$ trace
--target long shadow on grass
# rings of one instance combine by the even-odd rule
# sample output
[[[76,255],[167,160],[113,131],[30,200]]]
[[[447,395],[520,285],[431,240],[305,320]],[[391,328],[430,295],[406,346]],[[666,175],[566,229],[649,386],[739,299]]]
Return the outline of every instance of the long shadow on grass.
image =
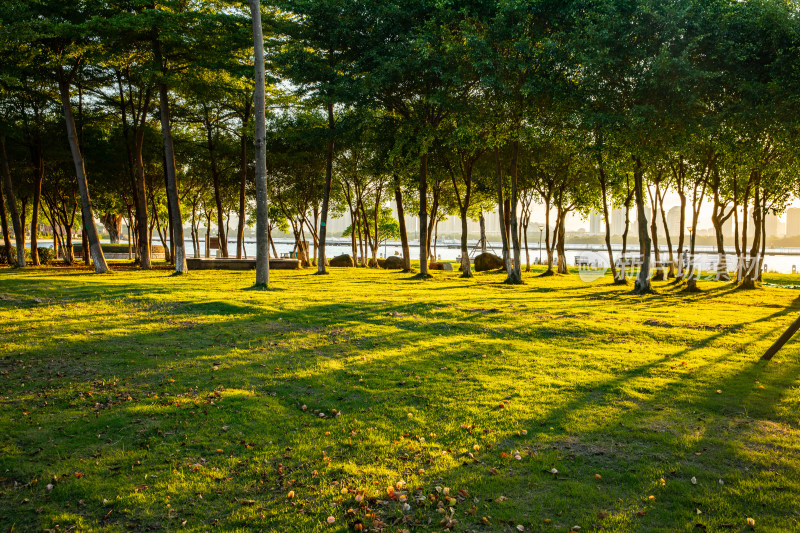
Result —
[[[584,528],[597,523],[614,530],[689,530],[696,522],[709,527],[743,529],[745,516],[756,516],[773,527],[789,524],[794,517],[792,489],[770,480],[777,465],[775,461],[743,452],[743,447],[771,445],[751,442],[759,436],[749,430],[755,422],[746,413],[774,420],[782,388],[793,382],[799,369],[797,361],[765,379],[765,364],[755,361],[711,384],[686,375],[671,379],[668,386],[646,398],[630,398],[628,390],[658,364],[644,365],[600,385],[601,392],[574,397],[539,419],[528,419],[510,427],[494,448],[478,455],[478,464],[466,458],[462,465],[436,479],[434,483],[454,487],[478,487],[481,492],[472,493],[482,501],[504,495],[519,503],[482,504],[478,514],[493,514],[496,520],[512,520],[534,528],[545,518],[554,518],[557,525],[581,524]],[[788,456],[778,469],[782,479],[798,479],[797,448],[786,443],[774,451],[781,457]],[[733,398],[739,398],[743,408],[731,420],[725,410]],[[533,500],[537,516],[528,522],[520,517]],[[521,463],[513,461],[514,449],[534,452]],[[512,427],[524,428],[530,433],[525,437],[513,436]],[[596,411],[607,413],[610,406],[615,414],[599,420]],[[768,385],[766,390],[754,386],[757,377]],[[732,359],[730,353],[717,358],[716,364]],[[753,475],[761,487],[750,485],[749,476]],[[705,514],[700,518],[695,512],[700,507]],[[771,506],[766,514],[761,504]],[[655,502],[648,499],[650,494],[656,494]],[[555,467],[560,474],[547,473]],[[697,486],[689,481],[696,475]],[[562,512],[568,515],[558,522]]]
[[[76,378],[26,390],[26,395],[47,394],[65,416],[45,421],[46,432],[28,429],[13,436],[20,450],[4,456],[1,465],[11,471],[9,479],[73,472],[72,461],[98,453],[99,468],[87,474],[122,497],[109,519],[95,492],[74,479],[60,481],[75,492],[51,494],[54,503],[65,504],[79,498],[89,501],[86,511],[75,511],[102,525],[133,523],[136,529],[167,524],[171,520],[169,511],[140,512],[144,506],[153,507],[172,483],[179,484],[172,503],[178,514],[211,518],[195,507],[194,491],[199,488],[206,496],[204,504],[218,516],[229,516],[226,527],[248,527],[265,522],[235,499],[255,499],[259,508],[284,509],[289,487],[301,494],[309,484],[319,495],[307,503],[310,517],[328,516],[330,502],[343,498],[331,483],[349,479],[366,485],[368,480],[350,471],[350,465],[370,466],[383,483],[432,466],[424,461],[439,461],[446,449],[462,446],[457,425],[440,439],[430,437],[432,449],[418,456],[371,435],[366,426],[377,427],[379,435],[425,435],[425,418],[464,416],[449,398],[438,397],[459,374],[438,374],[430,368],[468,364],[455,356],[462,346],[447,346],[447,336],[431,344],[433,326],[416,320],[389,318],[388,313],[408,313],[409,304],[315,305],[299,310],[264,311],[255,306],[182,301],[151,305],[150,311],[170,310],[171,315],[131,321],[131,333],[62,343],[57,353],[95,365],[119,351],[136,362],[132,369],[121,363]],[[598,509],[612,509],[625,529],[655,530],[661,525],[632,515],[645,504],[647,492],[657,490],[657,474],[670,480],[659,501],[686,501],[684,487],[675,481],[688,448],[679,457],[656,448],[676,449],[690,432],[688,410],[713,413],[714,404],[703,404],[709,386],[695,379],[671,382],[669,389],[648,399],[631,398],[630,385],[649,377],[663,361],[654,361],[591,387],[597,392],[566,391],[568,402],[518,424],[529,429],[528,439],[503,438],[491,450],[476,454],[480,462],[417,476],[430,492],[433,484],[467,488],[482,500],[504,494],[512,498],[504,504],[481,504],[494,519],[515,519],[531,527],[540,517],[519,517],[529,509],[532,495],[538,498],[532,509],[590,525]],[[33,371],[53,355],[53,348],[30,347],[20,357],[35,363],[34,368],[13,367],[14,376]],[[662,422],[665,405],[677,413],[681,427],[664,433],[644,432],[645,422]],[[743,390],[759,372],[757,365],[714,386],[727,391]],[[537,454],[517,468],[498,454],[504,448],[528,446]],[[601,422],[591,418],[593,409],[618,403],[632,406]],[[732,449],[705,433],[691,443],[693,449],[704,444],[717,447],[722,458],[730,457]],[[355,445],[331,444],[325,432],[356,431]],[[622,488],[597,492],[591,471],[602,467],[606,483],[615,483]],[[684,357],[725,337],[720,331],[676,356]],[[114,378],[132,380],[108,391],[98,391],[97,382]],[[391,329],[370,334],[347,331],[355,323]],[[180,325],[181,321],[220,315],[226,322]],[[416,366],[425,369],[426,382],[419,386],[407,373]],[[556,466],[570,478],[562,482],[541,471]],[[237,471],[241,460],[262,465],[263,471]],[[334,405],[345,417],[318,419],[314,409],[330,414]],[[101,338],[106,347],[94,358],[76,355],[95,348]],[[437,303],[412,305],[413,313],[437,310]],[[315,525],[308,516],[298,515],[296,524],[302,529]],[[511,419],[500,413],[486,421],[496,427]],[[101,435],[91,445],[68,435]],[[140,489],[144,473],[158,474],[148,488]],[[490,365],[476,379],[463,385],[492,379]],[[158,331],[136,332],[158,320],[165,322]],[[595,425],[581,430],[576,419],[583,415]],[[764,470],[758,464],[742,459],[735,466]],[[786,308],[755,322],[770,321],[791,311]],[[169,473],[174,468],[188,480],[183,486]],[[798,369],[788,364],[778,383]],[[89,323],[108,318],[98,315],[81,317]],[[249,415],[254,421],[234,417],[234,410]],[[222,430],[233,416],[237,423],[232,429]],[[555,437],[545,429],[551,425],[560,429]],[[685,509],[674,515],[685,524]],[[467,397],[464,412],[477,400]],[[47,389],[63,386],[62,396]],[[619,467],[629,461],[635,473]],[[316,316],[313,326],[300,322]],[[358,362],[362,353],[374,361]],[[315,482],[313,469],[324,473]],[[134,452],[122,456],[119,446]],[[617,503],[605,491],[624,499]],[[327,469],[322,449],[332,463]],[[430,347],[420,353],[420,342]],[[727,353],[716,361],[731,360]],[[488,471],[497,466],[497,477]]]

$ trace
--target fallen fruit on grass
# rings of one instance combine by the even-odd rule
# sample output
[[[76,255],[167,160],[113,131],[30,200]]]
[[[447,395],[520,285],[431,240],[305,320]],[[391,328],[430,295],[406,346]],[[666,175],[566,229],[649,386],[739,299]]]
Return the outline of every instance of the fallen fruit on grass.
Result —
[[[595,474],[595,476],[594,476],[596,480],[601,480],[602,478],[603,477],[599,474]]]
[[[755,520],[752,518],[748,517],[747,520],[747,525],[751,527],[754,527],[755,525]]]
[[[329,524],[333,524],[337,521],[336,520],[333,516],[329,516],[327,519],[327,523]]]

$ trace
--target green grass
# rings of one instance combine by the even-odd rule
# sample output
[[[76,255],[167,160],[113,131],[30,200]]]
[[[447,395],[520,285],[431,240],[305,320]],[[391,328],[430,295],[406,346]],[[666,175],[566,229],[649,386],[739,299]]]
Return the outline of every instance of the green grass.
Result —
[[[331,276],[312,276],[312,270],[273,272],[270,291],[251,290],[254,273],[202,272],[174,278],[165,270],[96,276],[83,269],[0,269],[0,526],[3,530],[114,531],[339,531],[363,522],[365,531],[387,525],[386,531],[518,531],[570,531],[701,531],[745,531],[750,516],[759,532],[800,530],[800,342],[792,342],[770,363],[759,362],[760,355],[800,311],[800,291],[772,288],[744,293],[720,283],[701,283],[702,294],[685,294],[664,283],[656,283],[657,295],[640,298],[604,282],[584,284],[576,276],[541,278],[526,273],[524,286],[504,286],[502,274],[483,274],[470,281],[440,271],[428,282],[412,281],[407,273],[332,268]],[[767,279],[782,285],[800,284],[800,276],[777,276]]]

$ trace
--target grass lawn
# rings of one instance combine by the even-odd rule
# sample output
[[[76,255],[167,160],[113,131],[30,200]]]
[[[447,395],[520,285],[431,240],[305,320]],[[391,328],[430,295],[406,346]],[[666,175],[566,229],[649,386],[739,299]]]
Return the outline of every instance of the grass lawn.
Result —
[[[270,291],[251,290],[254,273],[200,272],[173,278],[168,271],[123,271],[99,277],[81,269],[0,269],[0,528],[4,531],[340,531],[344,530],[427,531],[593,531],[749,531],[752,517],[757,531],[800,531],[800,339],[787,345],[770,364],[758,361],[761,354],[800,312],[800,291],[774,288],[743,293],[721,283],[700,283],[703,293],[686,295],[663,283],[654,284],[659,294],[640,298],[602,281],[585,285],[576,275],[542,278],[526,273],[524,287],[503,286],[501,273],[483,274],[470,281],[442,271],[425,283],[396,272],[334,268],[330,277],[277,270]],[[769,276],[768,282],[800,286],[800,276]]]

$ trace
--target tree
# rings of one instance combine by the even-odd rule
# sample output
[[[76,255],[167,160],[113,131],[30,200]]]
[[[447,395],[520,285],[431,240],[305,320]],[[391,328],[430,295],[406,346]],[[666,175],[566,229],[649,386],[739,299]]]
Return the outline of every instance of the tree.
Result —
[[[289,2],[278,2],[278,6],[286,11],[286,16],[278,18],[278,32],[285,37],[276,41],[278,52],[275,59],[284,75],[296,85],[298,93],[324,109],[327,121],[326,164],[319,226],[317,274],[327,274],[325,253],[333,177],[334,155],[337,132],[335,110],[337,106],[347,106],[359,101],[359,90],[353,70],[358,45],[353,41],[353,37],[361,23],[361,7],[358,3],[344,2],[340,0],[293,0]]]
[[[16,198],[13,191],[13,187],[6,149],[5,136],[0,133],[0,165],[2,166],[3,180],[3,188],[4,196],[8,201],[7,205],[11,216],[12,224],[16,240],[16,250],[17,252],[16,265],[20,267],[25,267],[26,263],[25,256],[24,231],[18,211]],[[9,264],[12,262],[10,248],[5,221],[5,209],[2,213],[4,228],[4,236],[6,247],[7,260]]]
[[[269,225],[266,168],[266,88],[264,46],[260,0],[249,0],[253,30],[255,66],[255,94],[254,98],[255,134],[254,138],[255,150],[255,170],[257,217],[257,223],[256,286],[268,288],[269,280],[269,238],[267,233]]]

